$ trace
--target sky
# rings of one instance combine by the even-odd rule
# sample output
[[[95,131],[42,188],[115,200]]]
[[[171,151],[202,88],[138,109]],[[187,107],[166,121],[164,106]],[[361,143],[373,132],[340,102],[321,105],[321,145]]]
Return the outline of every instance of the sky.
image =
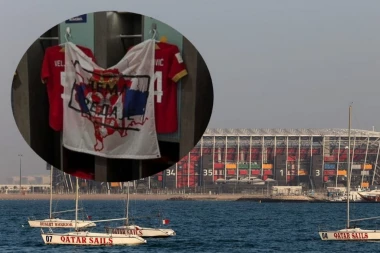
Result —
[[[269,0],[256,1],[252,0],[229,1],[225,0],[194,0],[190,1],[174,0],[150,1],[128,0],[101,1],[89,0],[68,0],[60,2],[45,0],[34,0],[31,6],[29,0],[14,0],[0,2],[0,23],[13,25],[3,25],[0,52],[4,90],[0,95],[0,110],[2,117],[0,124],[1,149],[0,158],[0,183],[4,183],[6,177],[18,175],[19,163],[18,154],[23,153],[23,175],[46,174],[45,164],[30,148],[22,138],[14,122],[10,104],[10,93],[13,73],[20,59],[30,44],[42,33],[63,20],[85,13],[113,10],[134,12],[153,17],[173,27],[185,36],[194,44],[205,60],[211,73],[214,89],[214,103],[213,114],[209,124],[209,128],[347,128],[348,104],[353,101],[353,128],[380,130],[379,106],[380,60],[379,1],[327,0],[312,1],[296,0],[279,1]]]

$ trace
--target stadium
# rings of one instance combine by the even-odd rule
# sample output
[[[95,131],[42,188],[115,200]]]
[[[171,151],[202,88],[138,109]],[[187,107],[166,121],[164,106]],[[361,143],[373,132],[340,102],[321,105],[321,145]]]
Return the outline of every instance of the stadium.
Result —
[[[297,186],[301,185],[307,189],[318,190],[328,187],[341,187],[346,185],[347,177],[348,129],[207,129],[202,138],[192,151],[174,166],[152,177],[153,182],[155,181],[164,188],[191,188],[202,187],[207,188],[217,184],[226,184],[231,183],[238,184],[250,182],[257,185],[265,185],[265,182],[274,182],[279,186]],[[376,184],[380,177],[376,172],[378,167],[380,132],[352,129],[351,134],[352,186],[366,188]],[[248,180],[253,178],[257,181]]]
[[[268,185],[285,186],[301,186],[305,190],[322,191],[328,187],[345,187],[347,179],[348,129],[207,129],[200,141],[189,153],[173,166],[153,176],[132,182],[135,190],[143,192],[149,191],[158,192],[162,191],[181,192],[207,192],[212,191],[216,193],[243,192],[251,189],[251,192],[269,188]],[[380,183],[380,178],[377,172],[380,146],[380,132],[360,130],[351,129],[351,156],[352,186],[364,188],[369,188]],[[126,185],[115,182],[108,184],[85,180],[80,184],[89,191],[104,192],[109,190],[118,191]],[[72,191],[72,179],[66,174],[56,170],[54,178],[55,184]]]

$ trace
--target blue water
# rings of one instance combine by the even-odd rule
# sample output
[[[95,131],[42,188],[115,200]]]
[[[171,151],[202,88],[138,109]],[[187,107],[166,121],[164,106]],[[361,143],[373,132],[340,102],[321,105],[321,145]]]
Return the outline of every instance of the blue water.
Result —
[[[94,246],[44,245],[39,228],[33,229],[27,226],[27,217],[33,215],[37,218],[47,218],[49,201],[0,201],[0,252],[89,252],[93,253],[102,252],[200,252],[204,253],[211,252],[315,252],[379,252],[380,244],[367,242],[336,242],[320,241],[318,234],[318,226],[332,224],[333,228],[338,228],[344,226],[346,217],[345,204],[327,203],[272,203],[238,202],[227,201],[223,202],[211,201],[131,201],[131,211],[133,215],[143,216],[158,208],[170,219],[170,226],[178,233],[175,237],[159,239],[148,239],[148,244],[136,246]],[[124,203],[120,201],[83,201],[87,214],[91,215],[93,220],[124,217]],[[352,209],[353,216],[367,217],[380,215],[378,204],[353,204]],[[58,201],[57,210],[73,209],[73,201]],[[102,232],[104,224],[95,229]],[[372,221],[372,226],[377,225]]]

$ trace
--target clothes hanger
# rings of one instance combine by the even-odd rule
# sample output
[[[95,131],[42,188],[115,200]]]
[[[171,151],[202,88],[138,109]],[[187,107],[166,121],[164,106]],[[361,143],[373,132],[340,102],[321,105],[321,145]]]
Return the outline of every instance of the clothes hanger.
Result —
[[[155,49],[159,49],[158,43],[160,43],[160,41],[158,40],[156,40],[156,36],[157,32],[156,29],[153,28],[153,29],[148,32],[151,33],[153,32],[152,40],[156,41],[155,42]]]
[[[157,31],[155,30],[157,29],[153,29],[149,31],[149,33],[153,33],[152,39],[157,43],[161,42],[158,40],[156,40]]]
[[[66,32],[64,36],[65,40],[65,42],[58,45],[62,48],[61,49],[60,52],[64,52],[65,47],[64,46],[65,44],[69,42],[68,35],[71,39],[71,36],[72,38],[71,31],[70,27],[67,27],[66,30]]]

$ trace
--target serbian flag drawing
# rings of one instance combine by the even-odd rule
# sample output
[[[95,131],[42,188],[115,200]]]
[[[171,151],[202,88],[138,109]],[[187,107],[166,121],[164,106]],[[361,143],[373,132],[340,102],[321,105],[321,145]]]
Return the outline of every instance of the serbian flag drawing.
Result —
[[[152,159],[161,157],[157,137],[154,114],[154,68],[155,40],[149,39],[135,46],[115,66],[105,69],[97,65],[74,44],[70,42],[65,43],[65,69],[61,82],[64,87],[63,102],[64,115],[63,130],[63,144],[66,148],[77,152],[81,152],[108,158],[133,159]]]
[[[165,225],[169,224],[170,221],[167,219],[163,219],[162,221],[163,225]]]

